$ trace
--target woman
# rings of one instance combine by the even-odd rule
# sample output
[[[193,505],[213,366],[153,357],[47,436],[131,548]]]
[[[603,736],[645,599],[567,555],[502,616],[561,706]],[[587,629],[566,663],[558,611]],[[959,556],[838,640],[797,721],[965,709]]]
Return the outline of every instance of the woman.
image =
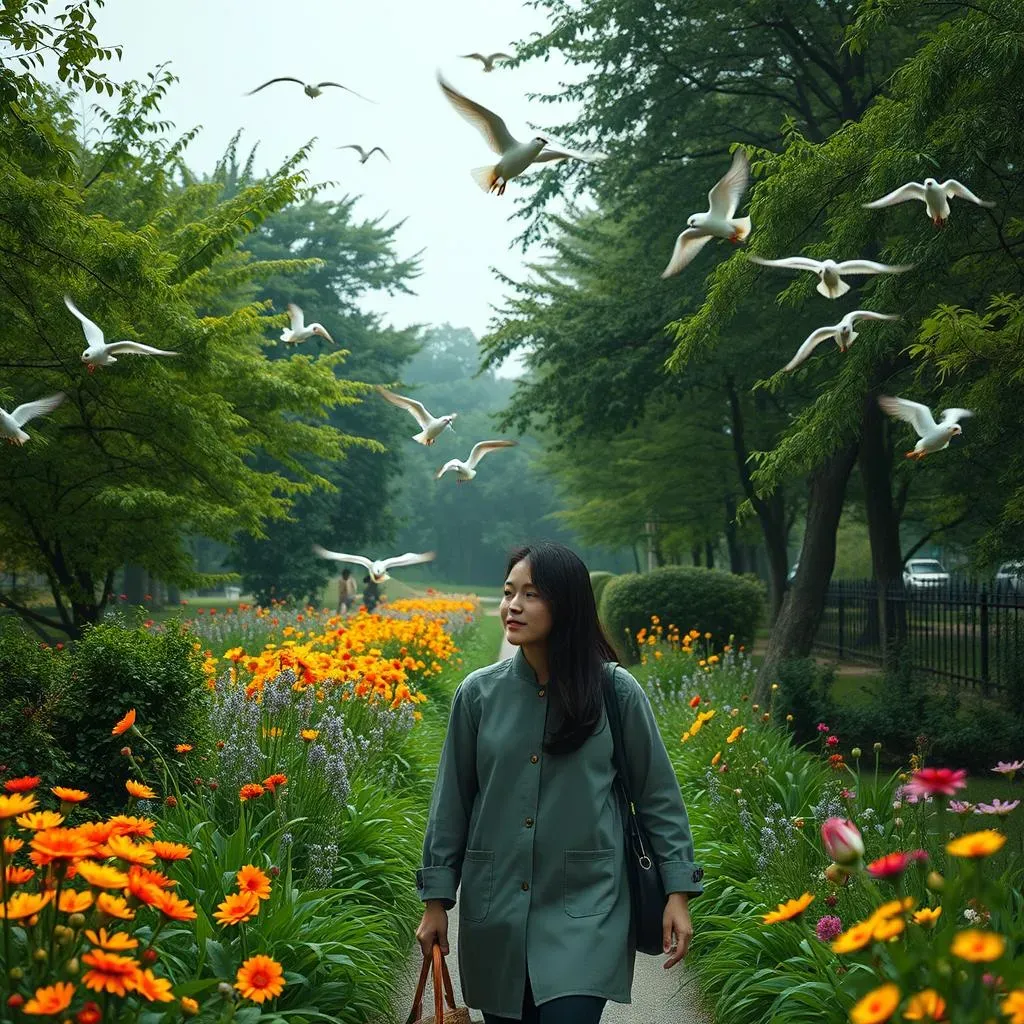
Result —
[[[509,559],[500,614],[514,657],[469,674],[455,693],[432,798],[416,888],[426,907],[416,935],[426,955],[436,940],[447,955],[447,917],[461,880],[458,959],[465,1003],[483,1011],[486,1024],[520,1020],[527,1024],[597,1024],[607,1000],[629,1003],[635,954],[628,941],[630,906],[620,805],[613,787],[612,737],[604,710],[602,674],[614,671],[631,791],[669,896],[662,922],[667,969],[683,959],[692,933],[687,898],[702,891],[702,870],[693,863],[693,844],[679,787],[645,692],[627,671],[614,665],[615,655],[600,625],[587,569],[574,553],[560,544],[541,543],[516,550]]]

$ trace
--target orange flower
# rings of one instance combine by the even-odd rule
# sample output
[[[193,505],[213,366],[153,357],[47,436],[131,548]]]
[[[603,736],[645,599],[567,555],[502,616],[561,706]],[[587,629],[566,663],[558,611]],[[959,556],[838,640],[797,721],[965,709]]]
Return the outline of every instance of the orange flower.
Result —
[[[70,889],[63,889],[60,894],[58,908],[61,912],[70,914],[83,912],[91,906],[94,898],[91,891],[81,891]]]
[[[253,893],[260,899],[269,899],[271,891],[271,883],[269,877],[259,868],[253,865],[245,865],[236,875],[239,891]]]
[[[91,821],[85,821],[74,828],[84,838],[98,846],[104,844],[114,830],[109,822]]]
[[[24,846],[24,840],[10,836],[4,836],[3,841],[3,848],[5,855],[11,856],[19,851]]]
[[[125,891],[125,895],[133,897],[141,903],[148,905],[153,905],[163,891],[137,874],[130,874]]]
[[[136,980],[140,972],[138,963],[133,959],[106,952],[99,949],[92,949],[81,956],[81,961],[91,968],[82,976],[83,983],[89,988],[98,992],[104,991],[123,997],[134,988]]]
[[[68,803],[77,803],[88,799],[89,795],[86,791],[72,788],[58,786],[51,788],[51,792],[63,802]]]
[[[90,885],[96,888],[109,889],[123,889],[128,883],[128,877],[126,873],[111,865],[99,864],[92,861],[83,861],[78,864],[78,874]]]
[[[132,835],[147,838],[152,836],[157,822],[153,819],[122,814],[111,817],[107,823],[110,827],[111,834]]]
[[[65,863],[73,863],[93,854],[96,848],[92,843],[82,837],[75,829],[50,828],[36,833],[31,842],[31,846],[38,858],[34,856],[33,860],[40,864],[47,864],[53,861],[61,861]]]
[[[116,723],[111,732],[112,735],[121,735],[134,725],[136,718],[136,713],[134,708],[131,709]]]
[[[971,962],[988,962],[1000,959],[1005,951],[1006,939],[1000,934],[973,929],[967,929],[959,932],[955,935],[950,947],[950,951],[953,955]]]
[[[946,851],[957,857],[978,858],[990,855],[1002,848],[1006,841],[1005,835],[993,829],[988,829],[980,831],[962,835],[946,844]]]
[[[45,810],[20,815],[15,821],[24,828],[38,831],[56,828],[64,822],[64,816],[55,811]],[[0,795],[0,800],[4,799]]]
[[[171,991],[171,982],[166,979],[156,977],[149,968],[139,972],[133,983],[133,989],[149,1001],[173,1001],[174,998]]]
[[[28,1001],[21,1010],[24,1014],[45,1015],[56,1015],[62,1012],[70,1005],[75,991],[74,985],[68,982],[58,982],[53,985],[37,989],[33,998]]]
[[[23,884],[31,880],[34,876],[34,872],[31,868],[10,864],[6,865],[5,878],[8,885],[18,885]]]
[[[74,1017],[78,1024],[99,1024],[102,1019],[102,1012],[98,1004],[93,1001],[87,1001],[83,1007]]]
[[[177,885],[177,881],[167,876],[158,870],[132,865],[129,870],[129,877],[152,886],[162,889],[172,889]]]
[[[150,848],[158,859],[169,861],[176,861],[186,859],[191,853],[193,849],[183,844],[158,840],[151,843]]]
[[[17,920],[33,916],[53,900],[53,891],[44,893],[38,893],[18,892],[11,895],[5,904],[0,902],[0,919]]]
[[[946,1005],[945,1001],[939,993],[933,989],[926,989],[911,996],[906,1007],[903,1012],[903,1019],[908,1020],[922,1020],[941,1021],[945,1018]]]
[[[243,802],[262,796],[266,791],[263,785],[256,783],[250,783],[242,786],[240,790],[240,800]]]
[[[96,907],[100,912],[121,920],[131,920],[135,915],[135,911],[130,909],[124,896],[115,896],[107,892],[101,892],[96,901]]]
[[[100,928],[98,932],[91,930],[86,930],[85,935],[89,942],[93,945],[109,951],[122,951],[137,948],[139,944],[138,940],[124,932],[116,932],[108,935],[106,929]]]
[[[8,795],[0,794],[0,819],[5,819],[24,814],[32,810],[37,806],[35,797],[31,795],[17,794]]]
[[[243,962],[237,974],[237,980],[234,987],[239,990],[244,998],[260,1003],[281,993],[285,984],[281,965],[270,957],[263,955],[255,955]]]
[[[157,795],[151,788],[135,780],[130,779],[125,782],[126,789],[131,796],[141,799],[154,799]]]
[[[180,998],[180,1003],[184,1016],[194,1016],[198,1014],[199,1010],[199,1003],[194,999],[186,996]]]
[[[106,845],[109,856],[134,864],[148,865],[154,862],[156,856],[148,844],[143,845],[134,843],[130,837],[122,835],[111,835]]]
[[[763,915],[764,924],[770,924],[797,918],[804,912],[815,897],[810,892],[806,892],[796,899],[791,899],[785,903],[780,903],[776,910]]]
[[[192,745],[185,743],[181,743],[176,745],[175,750],[178,753],[187,753],[192,751],[193,749]]]
[[[217,921],[224,925],[233,925],[245,921],[259,913],[259,900],[255,894],[251,892],[230,893],[225,900],[218,905],[218,911],[213,915]]]
[[[287,775],[276,773],[270,776],[263,781],[262,785],[272,793],[276,792],[277,786],[284,786],[288,781]]]
[[[866,995],[853,1006],[850,1011],[850,1019],[853,1024],[881,1024],[891,1018],[900,1002],[900,992],[897,984],[887,983],[873,990]]]
[[[191,904],[172,893],[160,890],[159,897],[151,904],[166,916],[175,920],[184,921],[196,919],[196,912]]]
[[[303,729],[300,733],[300,738],[306,742],[312,742],[316,740],[319,734],[319,730],[313,729]]]
[[[857,951],[868,945],[872,941],[876,923],[877,922],[872,918],[854,925],[842,934],[832,943],[831,948],[834,953],[843,954]]]
[[[9,793],[22,793],[27,792],[37,787],[41,783],[41,778],[36,776],[25,776],[8,780],[4,784],[5,790]]]

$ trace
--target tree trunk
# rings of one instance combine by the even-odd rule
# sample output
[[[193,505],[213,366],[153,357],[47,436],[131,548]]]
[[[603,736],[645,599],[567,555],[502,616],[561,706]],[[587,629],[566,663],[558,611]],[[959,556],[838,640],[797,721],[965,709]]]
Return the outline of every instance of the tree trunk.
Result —
[[[705,555],[706,565],[709,569],[714,567],[714,547],[713,543],[709,541],[705,541]]]
[[[699,545],[693,545],[691,548],[691,559],[693,566],[701,566],[701,549]]]
[[[127,603],[132,606],[144,605],[144,596],[146,592],[147,578],[146,570],[139,565],[125,564],[124,569],[124,577],[123,586],[127,599]]]
[[[800,571],[772,629],[766,654],[759,673],[756,688],[757,699],[766,700],[780,663],[787,658],[809,656],[822,614],[826,592],[835,561],[837,527],[841,516],[846,486],[860,446],[853,442],[838,450],[812,472],[810,477],[806,526],[800,554]]]
[[[730,570],[734,574],[740,574],[744,572],[743,552],[737,536],[738,530],[735,522],[736,504],[732,494],[728,494],[724,497],[726,513],[724,530],[725,534]]]

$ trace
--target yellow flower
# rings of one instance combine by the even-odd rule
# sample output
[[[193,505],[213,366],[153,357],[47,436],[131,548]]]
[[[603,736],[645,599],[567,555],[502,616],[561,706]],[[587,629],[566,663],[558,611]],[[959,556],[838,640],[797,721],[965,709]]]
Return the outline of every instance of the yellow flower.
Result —
[[[865,947],[872,941],[875,923],[871,918],[852,926],[834,940],[831,946],[832,951],[837,954],[842,954],[855,952]]]
[[[129,908],[124,896],[115,896],[102,891],[98,896],[96,902],[96,907],[100,912],[121,920],[129,920],[135,917],[135,912]]]
[[[805,892],[799,898],[791,899],[784,903],[780,903],[776,910],[763,915],[763,923],[771,924],[798,918],[808,907],[815,897],[810,892]]]
[[[898,917],[887,919],[875,920],[872,934],[872,938],[876,941],[886,941],[899,935],[905,930],[905,923],[903,919]]]
[[[77,803],[88,799],[89,794],[82,790],[71,788],[58,786],[52,787],[51,791],[63,802],[68,803]]]
[[[736,727],[731,731],[726,740],[728,744],[734,743],[746,730],[745,726],[740,725]]]
[[[971,962],[988,962],[998,960],[1005,953],[1006,939],[1000,934],[972,929],[966,929],[956,934],[950,947],[950,951],[953,955]]]
[[[947,852],[957,857],[978,858],[990,855],[1000,850],[1007,840],[1005,835],[993,829],[988,829],[963,835],[947,843],[946,848]]]
[[[891,900],[879,906],[873,913],[869,919],[875,921],[886,920],[897,914],[903,913],[911,909],[916,901],[913,896],[906,896],[901,899]]]
[[[78,866],[78,873],[90,886],[103,889],[120,890],[128,885],[128,877],[126,873],[111,865],[95,863],[91,861],[83,861]]]
[[[42,894],[38,893],[20,892],[13,893],[5,903],[0,903],[0,919],[18,920],[33,916],[53,900],[53,891]]]
[[[16,820],[22,827],[36,831],[42,831],[56,828],[64,822],[64,816],[55,811],[45,810],[20,815]]]
[[[319,730],[313,729],[303,729],[300,733],[300,738],[306,742],[312,742],[316,740],[319,734]]]
[[[713,756],[711,760],[711,765],[713,766],[717,765],[721,761],[722,753],[719,749]]]
[[[915,912],[913,916],[913,922],[927,928],[934,927],[938,918],[942,912],[941,906],[933,908],[925,907]]]
[[[1015,989],[1007,994],[1001,1003],[1002,1014],[1011,1018],[1009,1024],[1024,1024],[1024,989]]]
[[[70,914],[84,912],[92,905],[94,897],[91,891],[79,891],[71,889],[63,889],[60,894],[58,908],[62,912]]]
[[[923,1020],[940,1021],[944,1019],[947,1004],[935,989],[926,989],[911,996],[906,1007],[903,1011],[903,1019],[908,1020]]]
[[[882,1024],[890,1019],[898,1006],[901,998],[897,984],[887,983],[873,990],[858,1001],[850,1011],[850,1019],[853,1024]]]
[[[180,998],[180,1003],[182,1011],[185,1016],[194,1016],[198,1014],[199,1010],[199,1003],[194,999],[186,996]]]

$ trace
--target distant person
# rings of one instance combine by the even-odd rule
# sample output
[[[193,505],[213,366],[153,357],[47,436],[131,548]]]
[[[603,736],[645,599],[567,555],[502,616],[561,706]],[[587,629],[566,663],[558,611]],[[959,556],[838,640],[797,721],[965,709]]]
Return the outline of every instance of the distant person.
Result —
[[[368,613],[372,613],[377,605],[381,595],[381,589],[379,584],[372,580],[371,576],[367,575],[363,579],[363,590],[362,599]]]
[[[355,602],[357,591],[357,585],[350,569],[347,568],[342,571],[339,583],[338,609],[338,614],[348,614],[351,610]]]

